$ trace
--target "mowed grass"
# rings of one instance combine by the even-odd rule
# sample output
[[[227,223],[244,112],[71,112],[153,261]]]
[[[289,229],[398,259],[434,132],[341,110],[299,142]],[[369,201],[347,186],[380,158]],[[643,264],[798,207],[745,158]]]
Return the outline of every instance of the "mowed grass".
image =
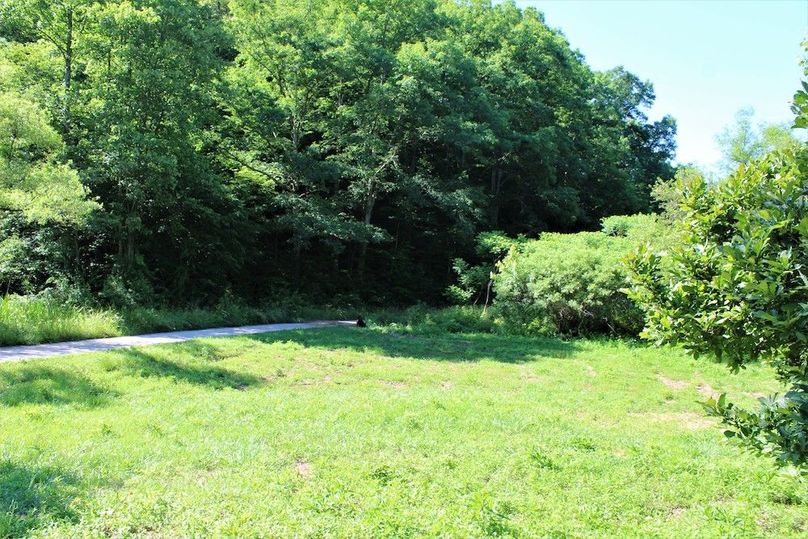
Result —
[[[770,372],[759,366],[732,377],[723,366],[693,360],[679,351],[620,342],[543,340],[485,335],[428,335],[347,328],[333,328],[186,343],[0,366],[0,535],[62,536],[418,537],[567,536],[674,537],[793,537],[808,534],[808,508],[804,483],[778,472],[768,460],[744,452],[725,438],[713,421],[704,417],[697,401],[710,392],[727,391],[733,398],[752,403],[757,393],[775,389]]]

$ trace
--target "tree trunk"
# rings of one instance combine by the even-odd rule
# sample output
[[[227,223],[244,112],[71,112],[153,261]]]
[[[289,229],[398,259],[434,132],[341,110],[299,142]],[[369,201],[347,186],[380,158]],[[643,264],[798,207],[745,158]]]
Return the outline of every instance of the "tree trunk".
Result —
[[[491,177],[491,183],[490,187],[492,199],[490,213],[491,225],[496,228],[498,225],[500,198],[501,188],[503,180],[503,171],[498,167],[496,166],[492,168]]]
[[[80,245],[77,233],[73,232],[75,233],[71,234],[72,240],[73,252],[75,268],[74,269],[76,273],[81,273],[83,278],[85,273],[81,270],[83,269],[81,262],[81,254]]]
[[[358,279],[360,283],[364,282],[364,278],[368,245],[368,240],[363,240],[361,244],[357,272]],[[375,204],[375,196],[370,196],[367,200],[366,204],[364,221],[365,225],[370,225],[372,214]]]
[[[64,93],[62,105],[62,126],[65,135],[70,131],[70,108],[72,75],[73,45],[73,7],[67,7],[66,16],[66,25],[64,55],[63,89]]]
[[[127,230],[125,260],[127,269],[131,269],[134,265],[135,251],[135,232],[129,228]]]
[[[301,258],[302,248],[299,242],[294,242],[293,247],[293,289],[296,291],[300,289],[301,277]]]

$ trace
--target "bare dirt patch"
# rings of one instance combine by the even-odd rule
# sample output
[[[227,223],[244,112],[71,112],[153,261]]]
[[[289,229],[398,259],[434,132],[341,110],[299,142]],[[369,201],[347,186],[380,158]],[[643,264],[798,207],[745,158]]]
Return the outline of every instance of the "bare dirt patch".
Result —
[[[720,393],[707,383],[699,383],[697,386],[697,390],[702,397],[710,399],[717,399],[720,395]]]
[[[675,506],[671,508],[670,508],[668,512],[668,518],[676,518],[683,514],[686,510],[685,508],[679,506]]]
[[[520,373],[520,378],[523,382],[532,384],[535,383],[541,383],[546,381],[545,377],[542,376],[534,372],[529,369],[522,369]]]
[[[441,383],[441,388],[444,390],[448,390],[452,389],[453,385],[454,384],[450,381],[445,381]]]
[[[689,385],[689,383],[684,381],[676,380],[668,378],[658,373],[657,379],[666,386],[672,389],[679,390],[686,389]]]
[[[309,463],[304,461],[298,460],[294,466],[295,470],[300,476],[305,477],[311,477],[314,472],[312,465]]]
[[[394,389],[400,390],[406,388],[406,384],[404,382],[398,381],[382,381],[383,384],[393,388]]]
[[[332,383],[332,377],[328,375],[320,379],[316,379],[310,378],[302,379],[296,382],[296,385],[307,386],[317,386]]]
[[[712,427],[716,424],[715,420],[709,418],[705,416],[692,412],[680,412],[678,413],[633,413],[629,415],[651,423],[677,423],[688,430],[698,430]]]

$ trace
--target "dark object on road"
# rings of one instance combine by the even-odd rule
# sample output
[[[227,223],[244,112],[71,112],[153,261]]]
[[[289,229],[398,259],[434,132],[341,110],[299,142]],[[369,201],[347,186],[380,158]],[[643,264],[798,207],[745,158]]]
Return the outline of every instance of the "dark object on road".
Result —
[[[357,327],[363,328],[367,327],[367,325],[363,318],[360,316],[357,321],[356,324]]]

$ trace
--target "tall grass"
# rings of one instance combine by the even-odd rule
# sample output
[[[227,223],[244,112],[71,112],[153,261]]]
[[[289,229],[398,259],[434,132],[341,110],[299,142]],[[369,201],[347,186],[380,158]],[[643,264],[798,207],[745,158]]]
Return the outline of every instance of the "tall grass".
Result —
[[[39,297],[8,296],[0,300],[0,344],[6,345],[17,344],[30,344],[63,340],[116,336],[123,334],[121,319],[115,312],[60,304],[52,299]]]
[[[66,304],[48,296],[12,296],[0,299],[0,345],[32,344],[137,334],[141,333],[251,324],[259,324],[319,319],[343,319],[356,317],[357,313],[349,308],[316,307],[293,304],[262,307],[247,306],[234,301],[225,301],[209,309],[198,308],[182,309],[170,308],[138,307],[126,309],[96,308]]]
[[[41,343],[204,328],[328,319],[353,319],[362,314],[372,326],[385,326],[392,330],[409,330],[428,333],[502,332],[503,328],[497,322],[491,312],[485,313],[481,308],[465,306],[440,309],[419,305],[404,309],[398,308],[365,310],[352,307],[313,306],[295,303],[258,307],[249,306],[233,301],[227,301],[210,308],[186,308],[136,307],[124,309],[98,308],[62,303],[51,296],[12,296],[0,298],[0,346]]]
[[[177,330],[255,324],[264,324],[285,322],[308,321],[318,319],[343,319],[356,317],[356,313],[350,309],[340,308],[307,306],[292,304],[284,304],[260,307],[248,306],[238,302],[228,301],[211,308],[173,309],[167,308],[139,307],[121,311],[124,331],[128,334],[133,334],[151,331],[173,331]]]

